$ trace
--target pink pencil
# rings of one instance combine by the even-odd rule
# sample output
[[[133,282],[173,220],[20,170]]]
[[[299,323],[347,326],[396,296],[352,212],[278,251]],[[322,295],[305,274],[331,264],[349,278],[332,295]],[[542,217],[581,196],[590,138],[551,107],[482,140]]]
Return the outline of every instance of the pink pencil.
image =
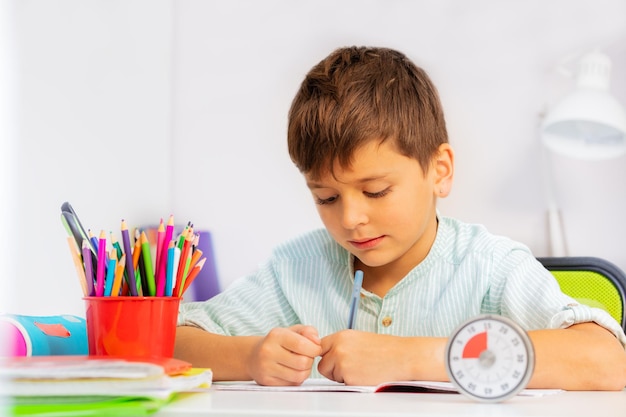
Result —
[[[158,281],[158,271],[160,270],[160,266],[162,261],[162,256],[163,244],[165,236],[165,230],[163,220],[161,217],[157,231],[156,245],[155,258],[155,266],[154,264],[155,277]]]
[[[159,254],[160,263],[157,268],[157,296],[165,296],[166,278],[168,256],[167,253],[169,246],[170,242],[173,238],[174,224],[174,220],[173,215],[170,215],[165,231],[165,235],[163,241],[160,256]]]
[[[96,292],[96,296],[104,296],[105,279],[106,265],[107,262],[106,257],[107,254],[106,249],[106,234],[104,230],[102,230],[99,237],[98,249],[97,266],[96,284],[97,284]]]

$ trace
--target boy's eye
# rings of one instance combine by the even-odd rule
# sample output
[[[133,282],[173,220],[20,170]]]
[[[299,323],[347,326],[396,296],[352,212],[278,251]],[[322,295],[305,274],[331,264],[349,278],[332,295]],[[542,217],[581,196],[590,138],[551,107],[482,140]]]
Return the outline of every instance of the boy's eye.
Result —
[[[365,195],[371,198],[379,198],[384,196],[388,194],[390,190],[390,188],[387,188],[383,190],[378,192],[364,192]]]
[[[319,205],[324,205],[333,203],[337,198],[337,196],[331,196],[331,197],[323,199],[318,197],[316,197],[316,203]]]

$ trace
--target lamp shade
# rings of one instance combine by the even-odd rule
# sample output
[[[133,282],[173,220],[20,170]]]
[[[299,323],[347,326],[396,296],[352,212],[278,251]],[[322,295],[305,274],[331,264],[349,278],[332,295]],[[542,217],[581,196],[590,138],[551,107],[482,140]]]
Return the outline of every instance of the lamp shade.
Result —
[[[586,55],[581,59],[577,75],[577,85],[575,90],[565,97],[551,109],[544,119],[541,128],[541,133],[545,146],[555,152],[571,157],[583,159],[607,159],[617,157],[626,152],[626,112],[623,107],[608,91],[610,79],[611,62],[607,56],[597,51]]]

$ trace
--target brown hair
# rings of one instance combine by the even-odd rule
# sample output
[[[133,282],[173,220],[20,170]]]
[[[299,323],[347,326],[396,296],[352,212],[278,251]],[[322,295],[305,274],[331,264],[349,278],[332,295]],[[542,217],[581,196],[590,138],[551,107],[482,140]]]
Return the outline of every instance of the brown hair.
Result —
[[[288,131],[288,149],[291,158],[301,172],[316,178],[327,172],[332,173],[335,160],[343,167],[349,166],[354,151],[369,140],[394,140],[399,151],[406,156],[417,159],[426,174],[431,159],[437,151],[439,145],[448,141],[444,117],[437,91],[427,74],[400,52],[386,48],[358,47],[347,47],[336,50],[309,71],[294,99],[289,112]]]

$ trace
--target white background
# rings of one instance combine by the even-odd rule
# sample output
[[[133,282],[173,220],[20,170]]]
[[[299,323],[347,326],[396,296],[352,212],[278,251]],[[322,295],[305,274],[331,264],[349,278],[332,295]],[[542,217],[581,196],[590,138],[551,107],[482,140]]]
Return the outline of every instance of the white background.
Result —
[[[62,313],[84,315],[81,293],[60,219],[60,204],[69,200],[89,229],[118,232],[122,217],[132,226],[155,223],[173,213],[180,224],[192,220],[196,228],[211,229],[222,287],[256,268],[279,242],[321,225],[301,176],[289,160],[286,148],[286,119],[291,100],[307,70],[338,46],[373,45],[399,49],[428,71],[439,89],[456,155],[456,179],[451,196],[440,202],[440,213],[485,225],[494,233],[506,235],[527,244],[537,256],[548,255],[544,186],[538,129],[541,113],[572,87],[573,81],[557,72],[560,63],[573,70],[575,58],[598,47],[613,59],[612,92],[626,104],[626,0],[432,0],[203,1],[173,0],[2,0],[2,35],[0,62],[2,141],[2,264],[0,312],[45,315]],[[583,162],[553,155],[551,159],[570,255],[601,256],[626,270],[626,157],[604,162]]]

